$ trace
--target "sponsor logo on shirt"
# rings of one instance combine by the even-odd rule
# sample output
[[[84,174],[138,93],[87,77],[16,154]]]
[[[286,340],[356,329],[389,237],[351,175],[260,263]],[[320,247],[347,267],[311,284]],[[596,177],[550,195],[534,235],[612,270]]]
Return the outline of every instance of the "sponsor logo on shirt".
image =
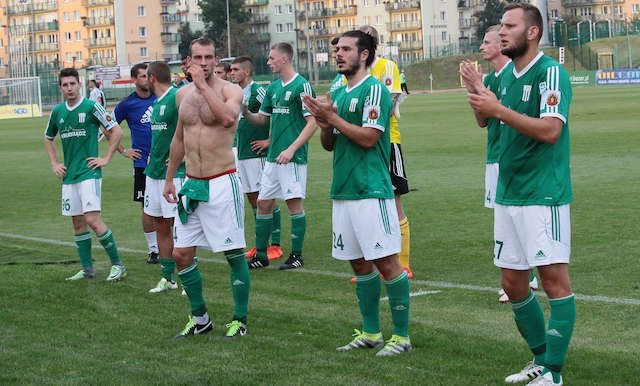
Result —
[[[149,106],[143,115],[140,120],[140,123],[149,123],[152,112],[152,106]]]

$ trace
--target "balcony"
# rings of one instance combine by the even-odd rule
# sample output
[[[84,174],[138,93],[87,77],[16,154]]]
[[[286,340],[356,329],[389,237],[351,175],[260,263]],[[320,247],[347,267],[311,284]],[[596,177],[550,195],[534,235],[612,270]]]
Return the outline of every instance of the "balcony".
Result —
[[[422,24],[421,20],[414,20],[410,21],[398,22],[387,23],[387,27],[389,31],[394,31],[418,30],[422,28]]]
[[[181,22],[180,17],[180,15],[176,14],[168,14],[164,13],[164,14],[161,13],[162,24],[176,24]]]
[[[57,31],[58,29],[58,22],[56,21],[53,21],[49,22],[45,22],[37,23],[29,25],[29,32],[38,32]]]
[[[31,44],[30,47],[31,51],[34,52],[43,52],[58,51],[59,49],[59,43],[57,42],[41,42],[43,43],[39,43]]]
[[[113,5],[114,1],[115,0],[83,0],[83,5],[86,7],[93,7],[104,6]]]
[[[457,6],[458,9],[470,9],[471,7],[470,0],[459,0]]]
[[[462,29],[469,29],[475,26],[475,24],[471,18],[462,18],[464,19],[459,19],[459,28]]]
[[[114,18],[112,17],[88,17],[84,19],[84,23],[83,23],[85,27],[95,27],[106,26],[115,25]]]
[[[416,0],[411,1],[405,0],[406,1],[386,2],[385,5],[385,10],[389,11],[404,10],[416,10],[420,9],[420,1],[416,1]]]
[[[181,42],[180,34],[176,33],[166,32],[162,32],[161,35],[161,40],[163,44],[171,45],[172,44],[177,44]]]
[[[89,48],[94,48],[111,46],[115,46],[115,39],[111,37],[106,37],[102,38],[90,38],[86,40],[86,46]]]
[[[423,41],[421,40],[417,40],[413,41],[405,41],[399,42],[399,50],[401,51],[405,51],[422,50],[423,48]]]
[[[86,61],[87,66],[95,66],[99,65],[106,66],[114,66],[118,63],[117,62],[115,57],[95,57],[91,58]]]
[[[268,24],[269,22],[269,16],[264,14],[252,14],[250,20],[249,19],[249,24]]]
[[[563,7],[572,7],[585,6],[602,5],[606,5],[610,6],[612,3],[619,4],[623,4],[625,0],[562,0],[561,3]]]
[[[308,12],[308,18],[311,19],[325,18],[339,16],[357,16],[357,6],[353,5],[354,6],[346,6],[339,8],[331,8],[313,9]],[[304,20],[305,18],[305,11],[298,12],[298,18]]]
[[[7,5],[7,13],[10,15],[24,14],[28,14],[46,12],[52,12],[57,11],[58,8],[57,1],[42,1],[30,3],[22,4],[16,4],[15,0],[14,0],[13,4]]]
[[[178,2],[178,0],[160,0],[160,3],[165,5],[174,4]]]

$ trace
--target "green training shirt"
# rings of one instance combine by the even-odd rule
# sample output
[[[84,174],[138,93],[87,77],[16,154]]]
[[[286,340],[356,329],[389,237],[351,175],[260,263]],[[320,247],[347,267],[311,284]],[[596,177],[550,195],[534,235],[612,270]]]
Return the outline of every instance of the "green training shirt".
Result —
[[[167,168],[167,161],[169,157],[171,143],[177,127],[178,119],[178,109],[176,103],[176,97],[177,89],[171,86],[165,93],[154,101],[150,121],[152,133],[152,140],[148,163],[145,169],[145,175],[153,179],[165,179]],[[185,177],[185,166],[182,162],[176,172],[174,177],[179,178]]]
[[[251,149],[251,142],[258,140],[263,140],[269,138],[269,128],[266,126],[257,126],[252,124],[242,116],[241,112],[236,135],[239,160],[264,157],[264,153],[259,154]],[[249,111],[255,113],[259,111],[264,99],[266,91],[264,87],[253,81],[243,89],[244,97],[243,104],[246,104]]]
[[[333,177],[330,197],[334,199],[353,200],[372,198],[392,199],[394,195],[389,172],[390,160],[390,134],[389,123],[393,102],[387,88],[374,77],[368,75],[358,84],[351,88],[346,85],[340,87],[331,94],[333,105],[337,110],[337,114],[349,123],[364,127],[370,127],[383,132],[374,148],[365,149],[334,129],[335,141],[333,159]]]
[[[54,107],[50,115],[45,132],[45,137],[52,140],[58,133],[61,139],[66,173],[62,180],[62,184],[74,184],[89,179],[98,179],[102,177],[101,168],[93,169],[87,165],[89,157],[99,157],[98,144],[98,136],[100,124],[108,130],[117,125],[102,105],[83,97],[75,106],[70,107],[66,102]]]
[[[487,136],[486,159],[486,163],[496,163],[499,161],[500,153],[499,141],[500,125],[500,121],[494,118],[488,118],[487,123]],[[509,61],[503,68],[499,70],[486,75],[483,81],[484,86],[495,94],[500,99],[500,84],[502,76],[507,72],[512,71],[513,66],[513,62]]]
[[[500,167],[496,199],[497,203],[505,205],[563,205],[573,201],[570,173],[570,144],[568,118],[572,94],[570,82],[565,69],[554,60],[541,52],[520,74],[514,70],[504,73],[501,84],[501,103],[505,106],[527,116],[536,118],[553,117],[560,119],[563,123],[561,134],[555,144],[544,143],[524,135],[503,123],[500,135],[500,143],[502,154],[499,161]]]
[[[260,113],[271,117],[270,142],[267,158],[268,162],[274,162],[280,153],[289,147],[298,137],[307,123],[305,117],[310,115],[303,104],[301,99],[302,95],[309,95],[315,98],[315,93],[309,82],[297,73],[286,85],[281,79],[274,80],[267,89],[264,100],[260,109]],[[308,144],[304,144],[295,153],[291,161],[300,164],[307,164]]]

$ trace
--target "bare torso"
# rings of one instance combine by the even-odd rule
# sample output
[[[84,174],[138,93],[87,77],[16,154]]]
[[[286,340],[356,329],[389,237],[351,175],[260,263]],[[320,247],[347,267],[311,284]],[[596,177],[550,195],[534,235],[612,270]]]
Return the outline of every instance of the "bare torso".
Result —
[[[183,127],[186,171],[190,176],[204,178],[213,176],[235,168],[235,160],[232,147],[237,124],[227,128],[215,117],[205,99],[193,83],[180,89],[177,99],[179,110],[179,120]],[[235,86],[227,82],[217,82],[213,90],[217,95],[222,95],[222,99],[226,101],[224,88]]]

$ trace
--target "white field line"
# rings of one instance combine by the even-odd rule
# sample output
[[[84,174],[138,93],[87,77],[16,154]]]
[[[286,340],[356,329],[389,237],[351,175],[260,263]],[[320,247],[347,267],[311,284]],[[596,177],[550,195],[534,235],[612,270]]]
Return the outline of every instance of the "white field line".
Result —
[[[499,288],[444,282],[413,279],[411,281],[412,285],[421,285],[439,288],[460,289],[469,291],[498,293]],[[577,300],[600,303],[611,303],[629,305],[640,305],[640,299],[630,298],[614,298],[605,296],[591,295],[575,294]],[[67,246],[75,248],[75,244],[71,242],[35,237],[0,232],[0,237],[11,239],[37,242],[47,244],[62,246]],[[303,268],[292,270],[290,272],[334,277],[349,278],[353,276],[352,274]],[[221,264],[227,264],[226,259],[210,258],[200,258],[199,261],[216,263]],[[130,253],[147,254],[147,251],[133,249],[122,247],[118,247],[119,251]],[[440,291],[417,291],[411,296],[417,296],[435,293]],[[542,297],[547,297],[542,291],[537,291],[536,294]],[[95,244],[92,248],[101,249],[102,247]]]

